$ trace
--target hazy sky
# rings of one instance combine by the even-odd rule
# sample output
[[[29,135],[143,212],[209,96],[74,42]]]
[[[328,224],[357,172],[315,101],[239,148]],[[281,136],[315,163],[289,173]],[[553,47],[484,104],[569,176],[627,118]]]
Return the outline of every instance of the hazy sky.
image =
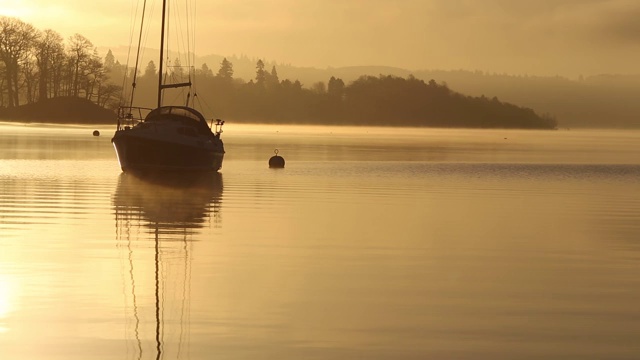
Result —
[[[207,0],[197,3],[198,25],[197,51],[199,56],[213,53],[223,55],[244,54],[299,66],[332,67],[356,65],[386,65],[412,69],[476,69],[500,73],[578,76],[602,73],[640,73],[640,0],[268,0]],[[77,32],[89,38],[97,47],[128,45],[132,0],[0,0],[0,14],[19,17],[41,29],[52,28],[66,37]]]

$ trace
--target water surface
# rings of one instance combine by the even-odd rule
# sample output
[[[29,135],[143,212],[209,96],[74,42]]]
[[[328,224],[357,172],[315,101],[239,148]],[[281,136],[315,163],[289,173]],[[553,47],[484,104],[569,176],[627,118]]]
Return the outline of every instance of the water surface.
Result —
[[[0,124],[0,359],[213,359],[348,359],[359,358],[376,359],[636,359],[640,353],[640,180],[640,131],[552,131],[404,129],[226,125],[224,136],[227,152],[221,173],[196,179],[140,179],[120,173],[109,139],[114,129],[99,129],[103,137],[90,136],[94,128]],[[271,170],[266,165],[275,147],[287,161],[285,169]]]

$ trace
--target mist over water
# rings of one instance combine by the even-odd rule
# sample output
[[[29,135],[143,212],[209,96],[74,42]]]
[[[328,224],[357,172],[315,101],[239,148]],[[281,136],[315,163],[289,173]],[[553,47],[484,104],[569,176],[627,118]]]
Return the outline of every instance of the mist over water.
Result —
[[[103,136],[91,137],[92,128],[0,125],[0,333],[1,359],[178,358],[379,359],[453,358],[458,359],[633,359],[640,351],[637,336],[640,331],[640,181],[640,131],[597,130],[563,131],[407,129],[226,125],[223,137],[227,152],[222,172],[203,178],[148,180],[121,174],[109,139],[114,129],[99,129]],[[286,169],[268,169],[267,161],[276,147],[286,160]]]

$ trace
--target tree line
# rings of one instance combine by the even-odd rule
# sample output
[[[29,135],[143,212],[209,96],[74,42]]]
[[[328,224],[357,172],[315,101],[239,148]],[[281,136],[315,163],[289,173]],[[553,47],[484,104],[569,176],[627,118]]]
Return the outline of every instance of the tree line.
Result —
[[[254,78],[247,81],[234,77],[233,64],[224,57],[216,73],[205,64],[196,70],[184,70],[177,60],[168,68],[172,76],[188,76],[197,86],[195,95],[208,94],[204,100],[211,108],[215,116],[238,122],[330,124],[462,127],[556,128],[556,121],[550,116],[540,116],[530,109],[502,102],[495,98],[465,96],[449,89],[446,84],[438,84],[433,80],[426,82],[411,76],[405,78],[386,75],[362,77],[348,84],[339,78],[332,77],[326,82],[317,82],[306,87],[298,80],[280,79],[275,65],[269,71],[261,59],[256,62]],[[87,99],[102,107],[113,109],[120,104],[122,88],[118,83],[128,75],[130,79],[135,76],[138,105],[155,107],[158,71],[154,61],[149,62],[144,70],[137,73],[116,61],[110,50],[102,60],[92,42],[78,33],[65,41],[53,30],[40,31],[16,18],[0,17],[0,107],[12,108],[21,105],[59,97],[79,97]]]
[[[51,98],[72,96],[86,98],[102,106],[108,106],[117,96],[121,88],[108,81],[110,77],[109,70],[98,54],[96,47],[85,37],[77,33],[64,41],[60,34],[50,29],[41,31],[17,18],[7,17],[0,17],[0,107],[12,108],[21,105]]]
[[[341,78],[332,77],[326,82],[317,82],[305,87],[299,80],[280,79],[275,65],[268,71],[262,60],[257,60],[255,67],[255,77],[247,82],[243,79],[234,77],[233,64],[224,57],[216,73],[205,64],[195,71],[196,91],[210,96],[207,100],[215,116],[239,122],[327,124],[358,125],[453,127],[495,128],[556,128],[557,122],[551,115],[537,115],[533,110],[500,101],[496,98],[466,96],[451,90],[445,83],[439,84],[432,80],[426,82],[411,76],[405,78],[389,75],[363,76],[347,85]],[[137,80],[138,95],[143,98],[145,106],[153,107],[157,82],[157,67],[151,60],[142,75]]]

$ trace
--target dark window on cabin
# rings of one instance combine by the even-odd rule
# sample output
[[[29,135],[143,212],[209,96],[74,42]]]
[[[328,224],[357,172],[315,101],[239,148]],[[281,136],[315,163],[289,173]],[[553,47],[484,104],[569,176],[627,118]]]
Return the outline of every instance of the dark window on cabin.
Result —
[[[177,127],[177,132],[180,134],[193,137],[197,136],[197,132],[196,129],[189,127],[179,127],[178,129]]]

